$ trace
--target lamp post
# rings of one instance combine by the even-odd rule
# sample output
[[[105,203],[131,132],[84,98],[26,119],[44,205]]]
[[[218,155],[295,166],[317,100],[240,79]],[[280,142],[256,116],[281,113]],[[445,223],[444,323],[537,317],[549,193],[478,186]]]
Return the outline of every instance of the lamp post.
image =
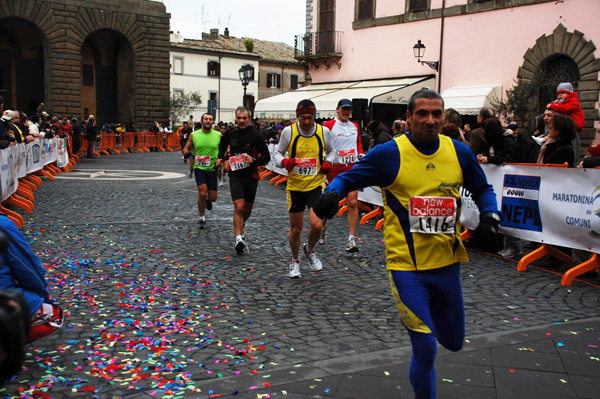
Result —
[[[238,70],[240,80],[243,86],[244,91],[243,104],[244,107],[247,107],[246,102],[246,92],[249,81],[252,76],[253,71],[254,69],[252,65],[246,63],[246,64],[241,65],[243,66]]]
[[[413,46],[413,50],[415,58],[417,58],[418,63],[424,64],[437,71],[439,71],[439,61],[425,61],[421,60],[425,53],[426,46],[423,44],[419,38],[418,43]]]

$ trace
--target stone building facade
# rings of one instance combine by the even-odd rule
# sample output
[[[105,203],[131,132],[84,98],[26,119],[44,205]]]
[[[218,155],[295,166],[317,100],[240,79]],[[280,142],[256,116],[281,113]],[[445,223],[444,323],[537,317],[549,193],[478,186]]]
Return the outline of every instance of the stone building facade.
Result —
[[[138,128],[145,128],[152,120],[167,121],[166,111],[161,107],[161,97],[169,94],[169,16],[163,3],[146,0],[0,0],[0,93],[5,99],[5,108],[19,109],[26,112],[35,112],[39,103],[43,103],[50,114],[84,118],[92,113],[99,122],[136,122]]]

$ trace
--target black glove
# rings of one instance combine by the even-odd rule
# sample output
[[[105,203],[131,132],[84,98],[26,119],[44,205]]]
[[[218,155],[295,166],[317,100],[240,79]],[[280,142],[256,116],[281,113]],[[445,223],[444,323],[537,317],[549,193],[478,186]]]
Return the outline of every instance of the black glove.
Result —
[[[189,159],[192,155],[191,152],[188,152],[184,154],[184,158],[185,160]]]
[[[473,234],[474,240],[477,248],[485,252],[495,252],[498,250],[499,242],[498,228],[500,220],[499,216],[496,213],[489,212],[480,215],[480,222]]]
[[[312,208],[314,213],[321,219],[332,219],[337,212],[339,205],[339,200],[338,195],[334,192],[329,192],[323,194],[315,203]]]

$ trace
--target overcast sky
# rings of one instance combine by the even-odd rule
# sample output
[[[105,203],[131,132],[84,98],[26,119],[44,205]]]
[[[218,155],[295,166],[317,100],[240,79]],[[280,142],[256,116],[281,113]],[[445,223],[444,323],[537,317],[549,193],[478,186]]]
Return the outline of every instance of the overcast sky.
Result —
[[[305,24],[306,0],[162,0],[171,16],[170,30],[176,33],[178,30],[185,38],[194,39],[201,39],[203,31],[208,33],[211,28],[218,28],[221,35],[227,26],[231,36],[254,38],[264,40],[287,43],[293,47],[295,35],[305,33]]]

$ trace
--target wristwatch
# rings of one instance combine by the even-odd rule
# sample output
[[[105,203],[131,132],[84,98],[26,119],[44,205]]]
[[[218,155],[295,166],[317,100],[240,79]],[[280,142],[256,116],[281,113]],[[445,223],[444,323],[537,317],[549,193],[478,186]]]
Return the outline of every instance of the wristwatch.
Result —
[[[499,224],[501,220],[500,215],[494,212],[487,212],[483,214],[482,213],[481,218],[488,215],[498,222]]]
[[[258,162],[257,161],[255,157],[252,157],[253,164],[254,163]]]

